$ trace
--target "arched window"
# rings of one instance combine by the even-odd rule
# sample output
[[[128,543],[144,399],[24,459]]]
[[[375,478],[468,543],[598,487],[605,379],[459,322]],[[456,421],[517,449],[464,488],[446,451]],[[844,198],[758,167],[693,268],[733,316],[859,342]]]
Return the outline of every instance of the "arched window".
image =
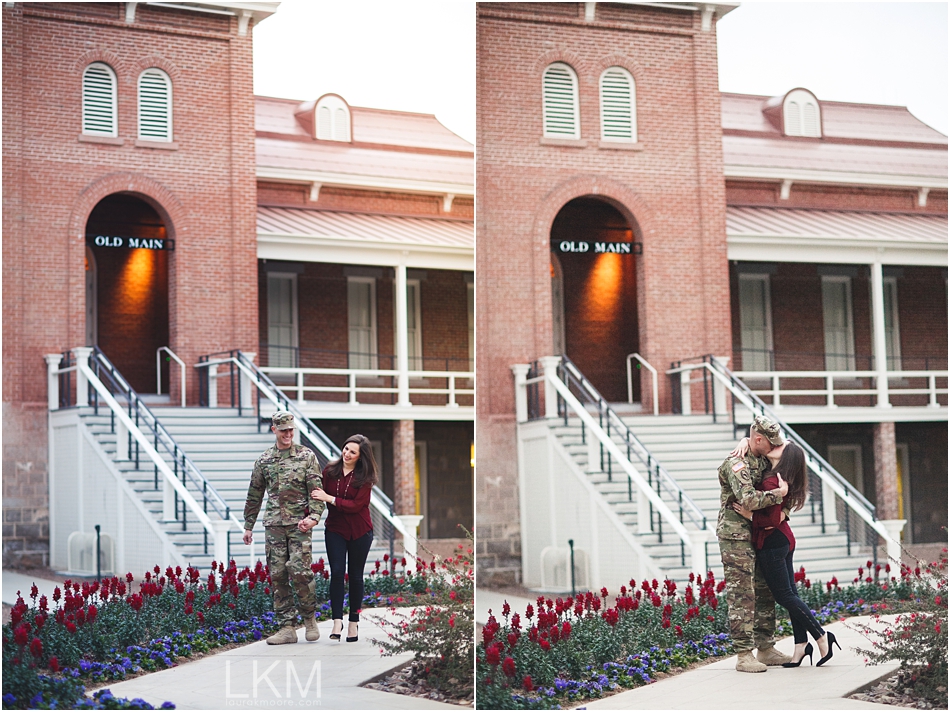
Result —
[[[783,108],[783,115],[785,135],[790,136],[821,137],[820,105],[814,95],[803,89],[797,89],[788,93],[785,98]]]
[[[82,76],[82,133],[105,136],[117,136],[117,127],[116,76],[112,68],[102,62],[95,62],[86,67]]]
[[[637,139],[636,112],[636,95],[635,82],[631,74],[625,68],[614,66],[605,70],[600,77],[601,137],[603,141],[636,143]]]
[[[325,95],[316,103],[316,139],[347,142],[351,141],[350,128],[350,118],[349,107],[341,97],[334,95]]]
[[[169,77],[164,71],[154,68],[149,68],[142,72],[138,81],[138,138],[147,140],[168,142],[172,141],[172,85]]]
[[[543,133],[544,137],[575,139],[580,138],[580,124],[578,106],[577,76],[572,68],[566,64],[558,62],[550,65],[545,69],[543,76]]]

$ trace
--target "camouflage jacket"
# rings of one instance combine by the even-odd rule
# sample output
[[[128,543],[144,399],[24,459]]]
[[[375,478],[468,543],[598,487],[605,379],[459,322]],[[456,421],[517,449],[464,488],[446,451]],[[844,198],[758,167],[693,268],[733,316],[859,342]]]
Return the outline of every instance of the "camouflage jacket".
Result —
[[[771,492],[760,492],[754,488],[762,481],[764,472],[768,469],[769,463],[767,458],[748,454],[745,458],[729,457],[723,462],[718,471],[721,509],[719,513],[716,532],[719,539],[751,541],[751,523],[732,509],[732,503],[737,501],[747,509],[754,510],[781,503],[783,498]]]
[[[277,526],[294,525],[308,515],[319,522],[326,504],[309,496],[314,489],[322,486],[322,477],[315,454],[308,448],[295,444],[286,450],[278,450],[275,444],[263,453],[255,463],[252,473],[244,513],[246,530],[252,529],[257,519],[265,491],[268,497],[264,520],[264,526]]]

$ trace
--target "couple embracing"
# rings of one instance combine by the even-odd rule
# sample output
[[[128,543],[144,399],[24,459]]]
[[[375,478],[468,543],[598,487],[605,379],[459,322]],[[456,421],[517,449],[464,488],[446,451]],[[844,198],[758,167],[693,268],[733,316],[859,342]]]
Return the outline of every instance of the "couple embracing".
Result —
[[[814,647],[806,640],[809,633],[818,645],[820,657],[817,665],[821,666],[832,657],[832,646],[837,643],[833,633],[826,633],[797,593],[792,562],[795,540],[788,522],[790,511],[802,509],[807,491],[807,470],[804,452],[796,443],[783,441],[777,424],[765,416],[755,416],[748,438],[744,438],[719,468],[720,497],[721,507],[716,527],[726,582],[730,632],[738,658],[736,668],[739,672],[765,672],[769,666],[798,667],[806,655],[812,661]],[[775,601],[788,610],[794,633],[795,649],[792,657],[781,653],[774,648]]]

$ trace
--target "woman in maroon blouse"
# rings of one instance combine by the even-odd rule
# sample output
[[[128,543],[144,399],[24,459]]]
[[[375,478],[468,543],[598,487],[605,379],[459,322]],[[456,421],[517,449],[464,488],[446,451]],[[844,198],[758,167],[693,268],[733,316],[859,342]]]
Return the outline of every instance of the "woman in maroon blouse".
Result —
[[[357,433],[346,440],[343,447],[341,457],[329,463],[323,471],[323,489],[317,488],[312,493],[313,497],[327,503],[328,514],[325,525],[325,540],[330,569],[330,598],[333,622],[331,639],[340,640],[343,628],[343,602],[346,573],[349,581],[349,616],[347,642],[358,641],[358,620],[364,593],[364,567],[373,539],[373,528],[369,508],[372,490],[377,481],[377,467],[369,439]]]
[[[783,663],[784,667],[798,667],[806,654],[811,664],[814,650],[811,643],[807,643],[807,633],[811,634],[818,644],[821,658],[816,665],[821,666],[832,657],[833,651],[830,646],[837,643],[833,633],[825,633],[812,612],[798,595],[794,578],[793,555],[795,540],[784,511],[800,510],[804,505],[807,489],[807,466],[802,448],[789,440],[784,445],[774,448],[767,456],[771,464],[756,489],[763,491],[779,487],[778,473],[788,482],[788,492],[782,503],[751,512],[737,503],[732,505],[738,513],[752,522],[752,541],[757,553],[757,562],[776,601],[788,610],[794,632],[795,650],[791,662]]]

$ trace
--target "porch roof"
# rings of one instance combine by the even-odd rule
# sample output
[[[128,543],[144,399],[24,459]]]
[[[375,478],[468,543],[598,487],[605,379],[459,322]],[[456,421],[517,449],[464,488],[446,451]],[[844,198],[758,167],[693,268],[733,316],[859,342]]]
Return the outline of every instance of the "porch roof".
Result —
[[[873,263],[947,266],[948,218],[944,215],[906,214],[888,214],[844,211],[728,206],[726,224],[729,260],[869,264]]]
[[[404,260],[407,266],[465,270],[474,269],[474,226],[472,222],[440,218],[414,217],[260,206],[257,211],[258,254],[259,258],[356,264],[395,265]]]

